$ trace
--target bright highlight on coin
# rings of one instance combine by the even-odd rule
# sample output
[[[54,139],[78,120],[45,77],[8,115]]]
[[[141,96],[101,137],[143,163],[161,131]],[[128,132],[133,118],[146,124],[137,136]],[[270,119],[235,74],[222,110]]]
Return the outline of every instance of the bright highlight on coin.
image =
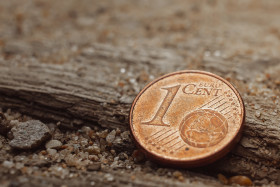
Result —
[[[130,113],[130,126],[132,134],[137,144],[150,158],[163,164],[184,167],[196,167],[211,163],[228,153],[239,140],[244,119],[244,104],[237,90],[228,82],[222,78],[211,73],[200,71],[181,71],[162,76],[149,84],[140,92],[133,102]]]

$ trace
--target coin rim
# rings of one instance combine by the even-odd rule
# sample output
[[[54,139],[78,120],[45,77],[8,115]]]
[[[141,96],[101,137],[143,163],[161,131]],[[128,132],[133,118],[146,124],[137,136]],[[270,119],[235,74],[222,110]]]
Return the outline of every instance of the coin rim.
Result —
[[[166,74],[154,80],[145,86],[138,94],[135,98],[131,106],[129,116],[130,130],[133,136],[133,140],[135,141],[137,146],[150,158],[155,161],[167,165],[177,165],[181,167],[195,167],[200,166],[211,163],[215,161],[223,156],[229,152],[240,139],[242,130],[244,126],[245,116],[245,109],[243,100],[240,94],[234,86],[229,82],[223,78],[219,76],[209,72],[197,70],[183,70],[175,72]],[[141,144],[139,138],[135,135],[133,125],[132,123],[133,119],[133,115],[134,107],[142,94],[151,86],[157,82],[168,77],[179,74],[183,74],[186,73],[194,73],[207,75],[219,79],[230,87],[236,95],[238,97],[241,109],[241,123],[238,130],[236,130],[235,134],[229,143],[223,145],[220,149],[207,156],[204,156],[197,159],[186,160],[182,160],[169,158],[155,154],[155,153],[151,152],[142,145]]]

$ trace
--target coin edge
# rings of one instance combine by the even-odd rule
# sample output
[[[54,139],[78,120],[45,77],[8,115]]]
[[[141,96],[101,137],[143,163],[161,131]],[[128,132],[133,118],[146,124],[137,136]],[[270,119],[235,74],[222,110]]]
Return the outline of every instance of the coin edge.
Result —
[[[206,71],[196,70],[181,70],[183,71],[178,71],[166,74],[157,78],[146,85],[137,95],[133,101],[130,109],[129,118],[129,122],[130,130],[132,137],[136,144],[146,155],[148,157],[155,161],[165,165],[173,166],[179,165],[182,167],[194,167],[209,164],[217,160],[227,154],[238,142],[240,140],[242,131],[244,127],[245,117],[245,109],[244,102],[240,94],[233,84],[229,82],[223,78],[215,74]],[[151,86],[157,82],[165,78],[178,74],[182,74],[185,73],[196,73],[211,76],[220,80],[228,85],[238,97],[241,108],[241,123],[239,128],[230,142],[221,147],[219,151],[213,153],[213,154],[196,159],[190,160],[179,160],[162,157],[153,153],[148,150],[143,146],[141,144],[139,140],[134,133],[132,122],[133,118],[133,113],[134,107],[137,101],[142,94]]]

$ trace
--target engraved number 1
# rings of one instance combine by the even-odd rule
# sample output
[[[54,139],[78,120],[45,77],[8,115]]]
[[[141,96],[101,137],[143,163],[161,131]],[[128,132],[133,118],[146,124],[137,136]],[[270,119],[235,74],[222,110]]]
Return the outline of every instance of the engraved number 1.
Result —
[[[169,87],[165,88],[161,88],[168,91],[158,110],[152,120],[147,122],[143,122],[143,124],[147,125],[164,126],[171,126],[163,122],[163,118],[171,104],[180,87],[180,85],[177,86]]]

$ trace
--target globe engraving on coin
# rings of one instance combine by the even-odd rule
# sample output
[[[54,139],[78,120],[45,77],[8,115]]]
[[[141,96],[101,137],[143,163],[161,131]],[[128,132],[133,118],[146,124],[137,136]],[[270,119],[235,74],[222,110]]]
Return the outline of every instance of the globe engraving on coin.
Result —
[[[181,71],[162,76],[145,87],[138,95],[133,102],[130,113],[130,126],[132,134],[138,146],[151,158],[164,164],[173,165],[178,165],[182,167],[191,167],[198,166],[210,163],[216,160],[230,151],[239,138],[244,118],[244,107],[243,102],[238,92],[230,83],[218,76],[207,72],[199,71]]]
[[[190,145],[196,147],[203,148],[215,145],[221,141],[226,135],[227,131],[227,127],[228,127],[226,118],[222,115],[214,110],[210,110],[202,109],[191,113],[184,118],[179,128],[180,130],[180,134],[183,140]]]

